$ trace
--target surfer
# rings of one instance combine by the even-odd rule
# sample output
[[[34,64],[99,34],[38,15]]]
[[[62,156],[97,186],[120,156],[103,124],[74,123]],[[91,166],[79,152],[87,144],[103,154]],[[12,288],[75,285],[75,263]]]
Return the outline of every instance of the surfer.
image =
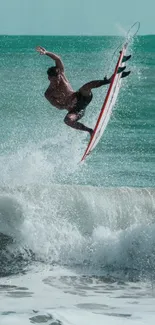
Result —
[[[67,125],[75,129],[89,132],[90,136],[93,134],[93,129],[86,126],[78,121],[84,116],[86,108],[93,98],[92,89],[100,87],[104,85],[110,84],[112,77],[108,79],[106,77],[102,80],[94,80],[87,83],[82,86],[78,91],[74,91],[65,75],[64,70],[64,65],[60,57],[54,53],[48,51],[44,48],[39,45],[36,49],[37,53],[38,52],[42,55],[46,55],[55,61],[55,66],[50,67],[47,71],[48,78],[50,82],[49,86],[45,92],[45,98],[55,107],[60,110],[65,109],[68,111],[67,115],[65,116],[64,121]],[[121,72],[126,68],[124,68]]]

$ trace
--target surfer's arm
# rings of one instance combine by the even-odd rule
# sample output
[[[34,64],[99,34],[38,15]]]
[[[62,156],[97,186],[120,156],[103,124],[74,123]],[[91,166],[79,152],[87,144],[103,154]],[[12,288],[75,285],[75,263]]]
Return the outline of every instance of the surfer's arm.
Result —
[[[55,61],[56,65],[56,67],[60,69],[62,71],[64,71],[64,65],[60,57],[54,53],[52,52],[46,51],[46,49],[40,46],[39,45],[36,49],[36,51],[40,53],[42,55],[46,55],[48,56]]]
[[[46,55],[48,56],[55,61],[56,65],[57,69],[58,68],[62,71],[64,71],[64,65],[60,57],[54,53],[46,51]]]

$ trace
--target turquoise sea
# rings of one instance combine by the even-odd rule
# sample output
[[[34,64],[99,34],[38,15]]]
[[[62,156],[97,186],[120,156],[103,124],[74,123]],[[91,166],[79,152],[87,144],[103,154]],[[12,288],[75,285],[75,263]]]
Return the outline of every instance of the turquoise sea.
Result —
[[[87,133],[74,130],[66,126],[63,121],[66,111],[60,111],[50,105],[44,98],[44,93],[49,83],[46,70],[55,63],[49,58],[40,55],[34,50],[38,44],[60,55],[64,62],[66,74],[75,90],[90,80],[101,79],[107,74],[112,74],[124,38],[106,36],[102,37],[28,36],[0,36],[0,92],[1,96],[0,107],[0,272],[0,325],[19,324],[27,325],[34,323],[52,325],[95,325],[154,324],[155,314],[155,187],[155,35],[135,37],[127,52],[133,56],[126,64],[131,73],[128,78],[123,79],[120,93],[109,123],[99,144],[83,163],[79,163],[89,140]],[[82,121],[90,127],[94,127],[106,94],[107,85],[93,91],[93,100],[87,109]],[[113,55],[118,46],[118,51]]]

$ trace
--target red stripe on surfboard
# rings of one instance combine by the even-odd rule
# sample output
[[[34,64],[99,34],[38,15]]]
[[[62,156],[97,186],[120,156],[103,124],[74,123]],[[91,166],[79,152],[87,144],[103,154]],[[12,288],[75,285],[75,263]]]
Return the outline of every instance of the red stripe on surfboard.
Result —
[[[125,44],[121,52],[120,53],[116,66],[114,72],[113,77],[111,82],[106,96],[100,112],[98,119],[96,123],[96,126],[95,126],[93,134],[86,149],[84,154],[81,160],[82,162],[88,154],[89,153],[87,153],[89,149],[96,132],[97,128],[99,124],[104,111],[110,94],[111,90],[113,86],[114,82],[117,72],[117,71],[119,67],[119,65],[123,57],[123,53],[127,46],[127,44]]]

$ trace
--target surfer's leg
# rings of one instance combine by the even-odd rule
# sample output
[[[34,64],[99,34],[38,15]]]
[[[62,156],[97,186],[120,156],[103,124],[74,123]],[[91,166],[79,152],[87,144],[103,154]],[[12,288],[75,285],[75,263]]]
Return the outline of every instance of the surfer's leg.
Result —
[[[70,111],[69,111],[64,120],[65,123],[69,126],[75,129],[88,132],[91,136],[93,132],[93,129],[90,128],[79,122],[77,121],[79,120],[84,116],[86,107],[88,106],[91,101],[93,97],[93,95],[91,91],[89,91],[89,94],[85,96],[79,91],[76,92],[77,102],[74,108]]]
[[[104,77],[104,79],[102,80],[94,80],[87,83],[82,86],[79,90],[79,91],[83,96],[87,96],[92,92],[90,91],[94,88],[98,88],[104,85],[110,84],[112,80],[113,74],[110,78]],[[126,67],[124,66],[119,68],[117,73],[120,73],[125,70]]]
[[[79,122],[78,123],[79,118],[80,120],[84,114],[84,111],[83,114],[79,114],[83,112],[82,111],[78,114],[79,113],[70,112],[66,115],[64,120],[65,124],[66,124],[71,127],[77,130],[79,130],[89,132],[90,136],[92,135],[93,131],[94,130],[90,128]]]
[[[89,96],[90,94],[92,89],[94,88],[98,88],[104,85],[110,84],[111,80],[111,78],[109,78],[109,79],[105,77],[103,80],[94,80],[87,83],[82,86],[79,90],[80,93],[84,96]]]

